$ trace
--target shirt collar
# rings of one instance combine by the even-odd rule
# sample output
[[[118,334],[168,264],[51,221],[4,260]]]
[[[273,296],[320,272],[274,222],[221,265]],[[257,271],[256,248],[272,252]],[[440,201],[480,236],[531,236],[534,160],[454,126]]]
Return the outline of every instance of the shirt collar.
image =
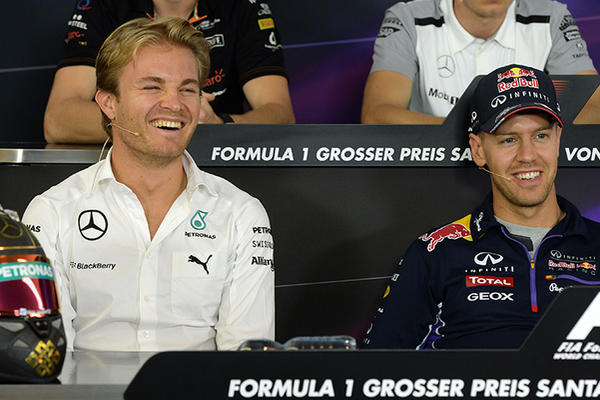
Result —
[[[206,188],[211,195],[217,196],[217,191],[213,181],[208,179],[208,174],[200,169],[196,166],[195,162],[191,156],[186,150],[183,155],[182,159],[184,170],[187,176],[187,184],[186,191],[193,193],[197,188],[202,186]]]
[[[584,221],[578,209],[570,202],[561,196],[557,196],[557,201],[560,208],[565,214],[565,217],[560,220],[548,233],[548,235],[556,234],[569,235],[586,235],[587,229]],[[489,230],[495,227],[499,227],[502,225],[494,218],[492,203],[492,193],[490,192],[486,197],[481,205],[476,208],[472,213],[470,224],[470,229],[474,240],[478,239]]]
[[[182,164],[187,177],[187,184],[186,189],[191,195],[198,187],[202,186],[206,188],[211,195],[217,196],[217,191],[212,182],[208,178],[208,174],[196,167],[195,162],[191,156],[186,150],[182,156]],[[113,172],[111,163],[112,147],[107,153],[106,158],[98,163],[99,164],[91,190],[93,191],[100,182],[107,180],[117,182]]]
[[[440,6],[448,28],[448,32],[450,40],[450,47],[452,52],[456,53],[461,51],[478,39],[465,30],[456,17],[453,7],[453,0],[441,0]],[[507,11],[506,17],[495,35],[487,40],[494,40],[504,47],[511,48],[515,48],[515,1],[513,1]]]

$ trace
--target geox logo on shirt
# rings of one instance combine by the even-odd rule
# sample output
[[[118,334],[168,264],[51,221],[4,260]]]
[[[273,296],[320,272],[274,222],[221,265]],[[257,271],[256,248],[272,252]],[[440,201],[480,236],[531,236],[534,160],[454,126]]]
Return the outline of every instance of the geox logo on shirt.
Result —
[[[573,327],[565,339],[558,347],[553,357],[556,360],[600,360],[600,345],[588,339],[588,337],[593,330],[600,328],[600,320],[597,315],[600,315],[600,293],[598,293]]]

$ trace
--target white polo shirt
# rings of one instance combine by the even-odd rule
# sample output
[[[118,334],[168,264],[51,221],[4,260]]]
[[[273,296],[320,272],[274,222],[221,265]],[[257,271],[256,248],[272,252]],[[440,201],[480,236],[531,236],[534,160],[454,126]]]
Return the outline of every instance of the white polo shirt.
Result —
[[[412,80],[413,84],[409,109],[437,116],[446,116],[456,103],[475,76],[487,74],[500,66],[515,63],[534,67],[550,74],[572,74],[595,69],[587,52],[587,47],[571,15],[564,4],[549,0],[515,0],[509,7],[506,18],[494,36],[486,40],[474,37],[461,26],[454,13],[452,0],[415,0],[407,3],[398,3],[387,10],[374,49],[372,72],[384,70],[399,72]]]
[[[152,240],[141,203],[128,187],[116,181],[111,168],[109,152],[107,159],[75,174],[32,200],[24,214],[23,222],[32,228],[56,270],[63,316],[69,348],[114,351],[141,351],[234,349],[243,341],[250,338],[274,338],[274,281],[273,244],[268,217],[260,202],[224,179],[201,171],[187,152],[182,159],[188,182],[186,188],[172,205]]]

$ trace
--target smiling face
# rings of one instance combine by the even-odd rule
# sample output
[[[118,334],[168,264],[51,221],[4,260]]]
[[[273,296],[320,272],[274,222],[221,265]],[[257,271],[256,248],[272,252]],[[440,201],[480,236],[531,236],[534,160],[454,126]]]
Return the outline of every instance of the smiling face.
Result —
[[[112,127],[115,152],[121,149],[120,153],[132,155],[138,159],[155,164],[162,164],[181,156],[196,129],[200,106],[200,85],[198,81],[198,62],[189,48],[165,43],[160,44],[141,47],[133,60],[123,68],[119,81],[119,96],[99,89],[96,99],[103,111],[113,123]]]
[[[482,167],[486,165],[493,174],[491,175],[494,209],[495,213],[498,209],[514,211],[518,214],[522,214],[523,209],[530,209],[550,204],[556,201],[554,182],[557,170],[561,130],[549,115],[536,113],[517,113],[501,124],[493,134],[483,132],[478,135],[470,134],[470,142],[473,159],[478,166]]]

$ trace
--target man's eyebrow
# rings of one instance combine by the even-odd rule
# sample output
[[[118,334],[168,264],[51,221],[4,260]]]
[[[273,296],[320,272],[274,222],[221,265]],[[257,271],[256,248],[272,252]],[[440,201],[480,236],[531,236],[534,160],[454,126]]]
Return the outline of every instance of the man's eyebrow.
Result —
[[[159,83],[163,83],[165,82],[163,78],[150,76],[148,77],[144,77],[137,80],[137,82],[145,82],[147,81]]]
[[[184,86],[190,84],[199,85],[199,81],[196,79],[185,79],[181,84],[181,86]]]

